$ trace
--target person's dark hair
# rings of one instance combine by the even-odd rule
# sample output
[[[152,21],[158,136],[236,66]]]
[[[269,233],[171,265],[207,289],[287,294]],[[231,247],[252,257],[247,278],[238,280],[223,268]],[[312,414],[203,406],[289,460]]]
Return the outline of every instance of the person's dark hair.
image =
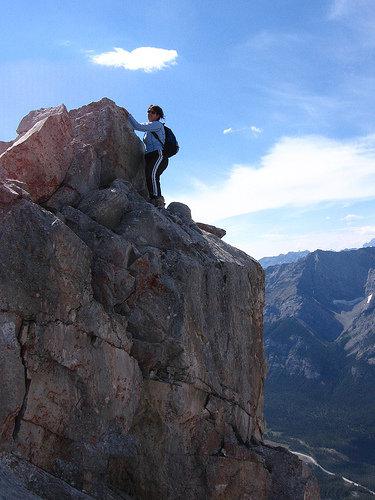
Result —
[[[150,110],[155,112],[159,115],[161,119],[164,119],[164,113],[161,107],[157,105],[152,104],[148,107],[148,111],[150,111]]]

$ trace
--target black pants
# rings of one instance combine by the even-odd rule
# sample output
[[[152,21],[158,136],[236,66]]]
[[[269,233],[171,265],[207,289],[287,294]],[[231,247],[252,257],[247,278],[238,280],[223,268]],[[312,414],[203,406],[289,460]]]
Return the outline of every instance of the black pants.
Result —
[[[149,192],[150,198],[161,197],[160,176],[167,167],[168,163],[168,158],[163,157],[162,151],[155,151],[145,154],[145,171],[147,186]]]

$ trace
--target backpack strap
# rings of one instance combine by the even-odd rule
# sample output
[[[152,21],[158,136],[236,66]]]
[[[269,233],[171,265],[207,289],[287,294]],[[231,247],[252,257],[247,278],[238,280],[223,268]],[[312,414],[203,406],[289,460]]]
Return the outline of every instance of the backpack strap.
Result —
[[[163,147],[164,147],[164,144],[160,139],[156,132],[153,131],[151,132],[154,137],[160,142]]]

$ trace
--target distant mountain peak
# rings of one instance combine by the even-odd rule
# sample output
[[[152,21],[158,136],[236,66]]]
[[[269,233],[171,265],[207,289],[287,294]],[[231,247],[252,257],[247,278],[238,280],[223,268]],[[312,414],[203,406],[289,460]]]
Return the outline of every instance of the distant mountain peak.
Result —
[[[364,244],[363,243],[363,248],[370,247],[375,247],[375,238],[372,239],[368,242]]]
[[[345,250],[339,252],[317,250],[297,262],[274,266],[266,269],[265,347],[268,361],[265,407],[268,429],[306,443],[308,455],[313,454],[324,466],[340,475],[344,475],[373,490],[375,486],[375,466],[374,441],[372,432],[375,413],[373,402],[373,391],[375,380],[375,247],[368,245],[364,248]],[[336,484],[334,495],[331,482],[327,487],[331,496],[323,494],[321,498],[346,498]],[[335,450],[336,456],[331,455],[330,450]]]
[[[307,249],[303,251],[298,251],[294,252],[292,251],[285,254],[281,254],[277,256],[266,257],[260,258],[259,262],[264,269],[268,267],[289,263],[295,262],[305,257],[310,253]]]

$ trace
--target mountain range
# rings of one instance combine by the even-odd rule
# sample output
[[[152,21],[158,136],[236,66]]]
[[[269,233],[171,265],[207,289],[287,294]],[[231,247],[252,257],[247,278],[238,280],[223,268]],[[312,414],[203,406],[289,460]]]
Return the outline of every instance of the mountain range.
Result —
[[[262,257],[259,261],[263,268],[266,268],[271,266],[295,262],[306,256],[310,253],[308,250],[303,250],[305,251],[289,252],[286,254],[281,254],[277,256],[267,257]]]
[[[375,245],[375,238],[373,238],[373,239],[363,245],[363,247],[374,247]]]
[[[259,263],[261,264],[264,269],[268,267],[282,264],[295,262],[307,256],[311,252],[307,250],[301,251],[291,251],[285,254],[280,254],[276,256],[271,256],[263,257],[259,259]],[[363,244],[362,248],[369,247],[375,247],[375,238],[374,238],[368,242]]]
[[[369,246],[361,249],[336,252],[318,250],[295,262],[268,267],[266,271],[265,344],[268,363],[268,375],[266,380],[265,413],[270,437],[288,443],[297,451],[311,455],[326,469],[354,480],[371,489],[375,488],[375,249]]]

